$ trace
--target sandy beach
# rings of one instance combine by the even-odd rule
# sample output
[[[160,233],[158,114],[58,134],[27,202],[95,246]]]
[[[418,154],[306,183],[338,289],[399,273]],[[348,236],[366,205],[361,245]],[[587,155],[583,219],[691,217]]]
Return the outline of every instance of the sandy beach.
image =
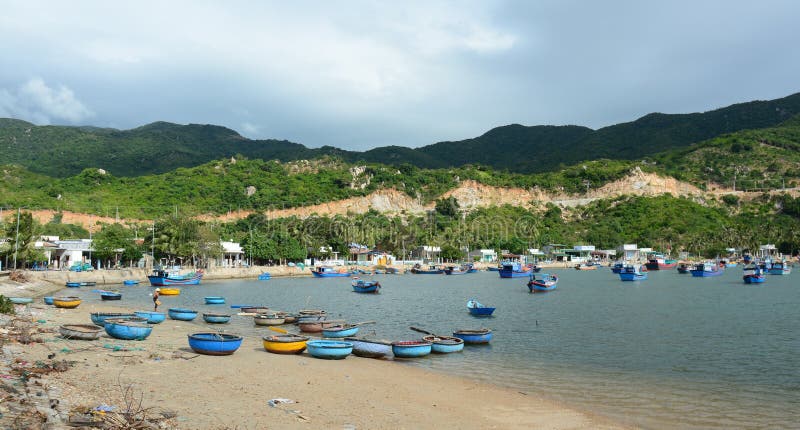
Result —
[[[62,372],[50,372],[27,382],[43,392],[33,395],[51,426],[42,428],[58,428],[76,409],[110,405],[118,411],[125,406],[123,395],[126,391],[153,417],[166,410],[172,418],[159,421],[160,428],[201,429],[328,428],[393,429],[439,428],[483,429],[616,429],[625,427],[600,417],[543,399],[535,395],[420,369],[398,361],[366,359],[353,356],[335,361],[316,359],[306,354],[286,356],[266,353],[259,338],[246,338],[235,355],[222,357],[197,355],[188,347],[187,334],[210,330],[206,324],[169,320],[154,326],[152,335],[144,341],[123,341],[104,336],[95,341],[64,340],[58,334],[58,327],[65,323],[90,323],[90,312],[131,311],[125,308],[85,303],[75,309],[67,310],[35,303],[27,306],[17,306],[21,319],[31,321],[41,341],[25,345],[8,339],[3,346],[5,363],[38,363],[39,367],[66,361],[68,369]],[[0,423],[9,423],[14,411],[4,410]],[[290,399],[293,403],[270,406],[270,399]],[[38,285],[37,295],[45,293],[45,285]],[[210,331],[224,330],[225,326],[213,326]],[[297,331],[293,326],[282,326],[291,331]]]

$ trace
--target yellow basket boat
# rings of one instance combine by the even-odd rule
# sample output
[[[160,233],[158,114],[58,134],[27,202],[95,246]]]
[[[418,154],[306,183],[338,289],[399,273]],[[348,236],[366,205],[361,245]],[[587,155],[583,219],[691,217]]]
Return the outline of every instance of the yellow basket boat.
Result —
[[[306,344],[310,337],[287,334],[288,335],[281,335],[263,336],[263,344],[265,349],[269,352],[279,354],[298,354],[303,352],[306,348]]]
[[[175,295],[179,295],[181,290],[178,288],[160,288],[160,292],[159,290],[160,295],[169,295],[167,296]]]
[[[70,309],[78,307],[81,303],[81,299],[73,296],[67,297],[55,297],[53,300],[54,307]]]

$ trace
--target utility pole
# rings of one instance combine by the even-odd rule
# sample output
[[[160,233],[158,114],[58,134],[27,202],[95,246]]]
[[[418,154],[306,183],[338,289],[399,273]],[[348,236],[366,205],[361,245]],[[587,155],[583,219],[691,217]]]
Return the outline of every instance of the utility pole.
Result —
[[[15,246],[14,259],[14,270],[16,270],[17,266],[17,261],[18,245],[19,235],[20,213],[20,209],[18,206],[18,212],[16,230]]]

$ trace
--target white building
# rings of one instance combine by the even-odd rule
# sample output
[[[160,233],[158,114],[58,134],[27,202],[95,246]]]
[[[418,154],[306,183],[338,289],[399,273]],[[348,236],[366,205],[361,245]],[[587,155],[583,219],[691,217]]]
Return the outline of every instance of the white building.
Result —
[[[636,261],[640,259],[640,251],[637,244],[623,244],[622,247],[618,248],[621,254],[620,256],[622,260],[627,261]]]
[[[223,267],[241,267],[243,264],[243,259],[244,253],[240,244],[230,241],[221,241],[220,244],[223,249],[223,255],[220,264]]]

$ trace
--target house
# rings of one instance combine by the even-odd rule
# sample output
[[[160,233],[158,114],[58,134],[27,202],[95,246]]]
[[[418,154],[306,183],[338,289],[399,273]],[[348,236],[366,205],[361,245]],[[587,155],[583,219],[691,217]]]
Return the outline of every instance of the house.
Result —
[[[420,246],[411,251],[412,259],[416,259],[425,261],[438,260],[441,249],[440,247],[425,245],[427,246]]]
[[[617,249],[620,251],[620,258],[625,261],[635,261],[639,260],[641,255],[638,248],[637,244],[624,244]]]
[[[223,250],[222,259],[217,263],[223,267],[241,267],[243,263],[244,252],[240,244],[230,241],[221,241],[220,244]]]
[[[778,257],[779,253],[775,245],[773,244],[767,244],[759,246],[759,252],[758,257],[762,259],[770,258],[774,258]]]
[[[56,240],[54,241],[57,246],[51,253],[50,267],[55,269],[60,268],[68,269],[75,264],[83,264],[91,261],[92,239],[68,239],[66,240]]]
[[[384,251],[374,250],[368,252],[369,260],[370,265],[378,265],[387,266],[395,264],[396,260],[396,257]]]
[[[497,252],[493,249],[477,249],[467,253],[467,257],[469,261],[478,261],[484,263],[497,262]]]
[[[540,250],[541,249],[535,248],[531,248],[527,250],[526,260],[527,258],[528,262],[537,263],[545,258],[545,253]]]

